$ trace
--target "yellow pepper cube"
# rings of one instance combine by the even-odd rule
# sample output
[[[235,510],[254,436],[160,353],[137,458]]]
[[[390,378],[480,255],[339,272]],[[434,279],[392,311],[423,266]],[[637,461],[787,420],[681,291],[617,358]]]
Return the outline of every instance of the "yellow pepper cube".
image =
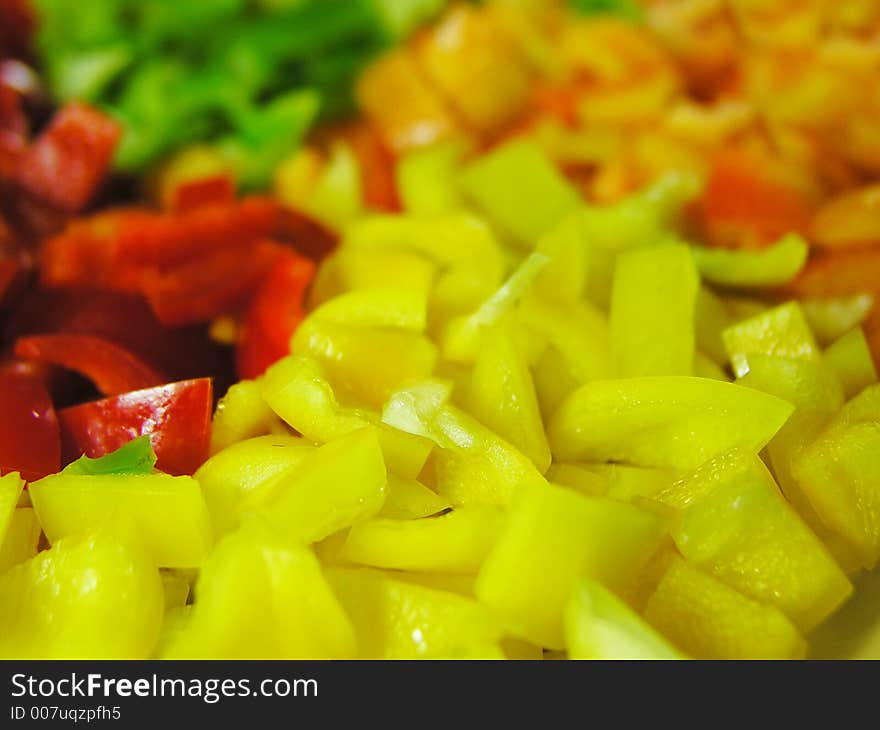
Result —
[[[749,597],[779,609],[806,633],[833,612],[852,592],[851,584],[824,546],[783,497],[769,472],[757,456],[741,451],[734,451],[716,458],[668,489],[655,496],[656,500],[683,510],[671,531],[680,552],[688,561]]]
[[[451,503],[424,484],[414,479],[406,479],[389,473],[387,496],[378,516],[393,520],[414,520],[435,515],[452,507]]]
[[[14,567],[0,578],[0,659],[147,659],[158,637],[163,613],[163,590],[158,571],[148,555],[103,535],[93,535],[61,539],[49,549]]]
[[[33,483],[28,487],[33,504],[48,539],[53,543],[64,537],[92,532],[122,517],[133,522],[149,554],[158,566],[186,568],[200,566],[212,548],[213,536],[208,510],[198,482],[189,476],[174,477],[160,473],[145,475],[72,475],[61,472]]]
[[[269,434],[278,419],[262,396],[263,383],[259,380],[243,380],[232,385],[227,392],[219,401],[213,417],[211,428],[211,453],[213,454],[241,440]]]
[[[569,658],[575,660],[668,660],[685,658],[623,601],[595,580],[584,579],[578,583],[565,609],[565,639]]]
[[[410,287],[374,287],[363,289],[358,289],[341,294],[325,302],[311,312],[310,319],[355,327],[370,327],[399,330],[417,333],[425,332],[427,318],[428,290]]]
[[[837,376],[841,383],[846,397],[851,398],[859,394],[864,388],[878,382],[877,370],[868,344],[863,331],[860,326],[843,335],[832,343],[823,353],[823,360]]]
[[[801,359],[818,359],[821,353],[811,330],[798,303],[788,302],[730,327],[723,332],[723,338],[736,377],[742,377],[749,371],[748,356],[755,353]]]
[[[25,483],[18,472],[12,472],[0,477],[0,543],[1,545],[7,532],[9,524],[17,505]]]
[[[504,658],[499,646],[502,631],[485,609],[472,599],[461,595],[392,578],[380,571],[356,568],[330,568],[327,572],[328,580],[354,625],[359,658],[416,659],[449,659]]]
[[[788,659],[803,658],[806,648],[805,641],[793,624],[776,608],[758,603],[676,557],[671,562],[657,588],[648,601],[644,614],[647,621],[677,647],[696,659]]]
[[[618,257],[614,275],[610,313],[610,325],[615,364],[618,374],[625,377],[652,375],[692,375],[695,352],[695,304],[699,283],[699,278],[689,247],[683,244],[662,244],[655,246],[641,246],[625,252]]]
[[[658,547],[666,531],[666,524],[657,516],[629,505],[598,497],[588,497],[565,488],[544,484],[534,484],[521,489],[511,507],[509,515],[498,540],[479,573],[475,589],[478,600],[491,609],[511,634],[548,648],[564,648],[563,612],[577,580],[583,577],[593,578],[616,590],[629,590]]]
[[[231,531],[240,523],[242,501],[254,499],[254,495],[281,475],[300,464],[316,447],[301,437],[267,435],[240,441],[220,451],[205,462],[194,475],[202,489],[215,531],[218,536]]]
[[[847,403],[830,422],[814,442],[797,455],[792,465],[792,471],[819,516],[828,527],[842,536],[856,552],[864,567],[872,568],[880,557],[880,430],[880,386],[874,384]]]
[[[195,588],[195,603],[182,631],[164,649],[163,658],[327,659],[355,657],[356,652],[353,631],[346,615],[323,576],[320,565],[310,549],[292,545],[266,526],[253,522],[224,538],[204,566]]]
[[[352,526],[340,555],[343,559],[356,563],[375,567],[399,570],[450,573],[473,573],[477,571],[495,542],[501,523],[501,511],[496,508],[481,506],[458,507],[445,514],[412,520],[375,519]]]
[[[42,531],[35,509],[21,507],[13,510],[9,520],[5,535],[0,542],[0,576],[12,567],[31,558],[36,555],[39,541]]]
[[[669,468],[682,471],[691,470],[718,454],[738,446],[757,452],[766,445],[791,414],[794,407],[779,398],[731,383],[687,376],[659,376],[616,380],[596,381],[584,385],[569,396],[550,420],[547,431],[554,457],[561,460],[615,461],[639,466]]]
[[[376,429],[368,427],[319,447],[291,471],[272,484],[273,494],[260,495],[259,503],[254,506],[279,533],[292,541],[306,544],[321,540],[338,531],[376,515],[382,507],[387,489],[387,476]]]
[[[545,433],[534,384],[525,358],[517,344],[511,327],[499,324],[483,330],[466,399],[466,406],[471,414],[526,455],[540,472],[544,473],[552,460]]]

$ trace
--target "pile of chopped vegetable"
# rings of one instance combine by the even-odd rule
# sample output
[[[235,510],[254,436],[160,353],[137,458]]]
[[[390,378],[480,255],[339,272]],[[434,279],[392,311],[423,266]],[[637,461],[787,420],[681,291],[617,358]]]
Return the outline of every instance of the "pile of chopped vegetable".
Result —
[[[603,2],[554,3],[505,0],[454,4],[434,23],[371,62],[354,86],[361,117],[302,136],[312,116],[285,116],[313,89],[335,113],[356,67],[442,8],[443,2],[202,2],[203,27],[162,3],[96,2],[79,35],[64,26],[64,3],[39,0],[44,70],[61,107],[51,120],[17,79],[30,77],[27,50],[3,46],[16,59],[0,64],[0,185],[8,192],[0,228],[0,287],[4,357],[0,368],[0,657],[253,658],[733,659],[838,656],[872,637],[851,618],[880,555],[880,388],[876,366],[880,217],[869,137],[876,99],[853,99],[848,114],[816,111],[845,88],[863,89],[880,63],[868,35],[880,32],[880,12],[854,2],[819,17],[752,10],[753,3]],[[100,189],[112,162],[140,170],[171,153],[142,186],[142,199]],[[253,178],[228,152],[245,138],[260,146]],[[200,101],[171,110],[139,105],[158,90]],[[238,124],[272,117],[283,146]],[[232,27],[242,28],[239,46],[207,28]],[[715,42],[736,30],[747,42],[740,50]],[[805,76],[797,97],[780,72]],[[174,50],[157,64],[156,47]]]

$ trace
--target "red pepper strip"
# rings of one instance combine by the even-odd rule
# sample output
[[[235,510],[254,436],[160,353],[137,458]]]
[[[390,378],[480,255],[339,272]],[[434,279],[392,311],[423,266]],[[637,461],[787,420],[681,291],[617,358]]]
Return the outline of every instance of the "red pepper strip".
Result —
[[[167,272],[146,272],[144,280],[144,292],[153,310],[161,323],[167,326],[174,326],[207,321],[242,304],[282,253],[284,248],[271,240],[254,241],[249,248],[228,249],[220,250],[202,260],[185,264]]]
[[[835,297],[866,293],[880,294],[880,246],[867,248],[851,248],[844,251],[837,251],[832,254],[824,253],[814,254],[798,277],[784,288],[784,292],[800,297]]]
[[[132,439],[142,435],[149,435],[157,459],[156,468],[173,475],[192,474],[209,457],[210,425],[213,401],[211,379],[200,378],[122,394],[117,396],[64,409],[58,412],[61,429],[63,461],[66,465],[83,454],[91,458],[99,457],[115,450]]]
[[[107,115],[83,103],[71,103],[64,106],[55,116],[49,125],[29,147],[19,168],[18,182],[21,187],[35,196],[67,211],[75,212],[83,208],[89,201],[104,178],[122,132],[121,126]]]
[[[349,125],[344,136],[350,145],[359,163],[364,200],[369,207],[390,211],[399,211],[401,207],[394,176],[395,160],[392,154],[382,142],[378,134],[365,123]]]
[[[244,318],[236,355],[236,365],[239,378],[254,378],[259,376],[272,364],[289,353],[291,336],[305,315],[304,301],[307,289],[315,273],[314,261],[288,252],[276,265],[260,286],[250,304]]]
[[[233,204],[235,199],[235,186],[233,180],[227,175],[218,175],[214,176],[185,182],[174,189],[172,209],[179,212],[191,210],[209,204]]]
[[[123,347],[102,338],[89,335],[60,333],[62,334],[35,335],[19,338],[15,344],[14,353],[20,358],[59,366],[80,373],[92,381],[100,392],[106,395],[113,395],[154,386],[165,381],[165,377]]]
[[[326,256],[335,248],[337,241],[336,235],[302,212],[284,207],[279,216],[275,235],[280,240],[288,243],[299,252],[314,260],[319,260]]]
[[[578,89],[574,84],[562,85],[555,85],[547,83],[539,83],[533,88],[531,104],[537,115],[545,114],[555,117],[565,125],[574,128],[578,122],[578,105],[580,94]]]
[[[31,481],[58,471],[60,467],[60,446],[59,425],[47,389],[39,378],[25,371],[5,368],[0,371],[0,403],[2,407],[0,414],[0,474],[18,470],[24,479]]]
[[[811,206],[799,192],[773,179],[767,170],[771,161],[736,150],[724,150],[716,156],[705,190],[698,206],[710,241],[721,246],[744,247],[768,245],[789,232],[806,232],[811,219]]]

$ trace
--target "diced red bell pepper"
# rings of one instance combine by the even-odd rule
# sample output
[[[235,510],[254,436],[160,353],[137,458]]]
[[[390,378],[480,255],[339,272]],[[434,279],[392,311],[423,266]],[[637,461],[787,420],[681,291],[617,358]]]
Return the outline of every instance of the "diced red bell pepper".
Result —
[[[866,247],[835,251],[831,253],[814,253],[798,277],[784,288],[786,292],[799,297],[838,297],[864,293],[880,294],[880,247]]]
[[[789,232],[805,232],[809,226],[812,213],[810,204],[800,192],[776,179],[768,171],[771,162],[762,157],[737,150],[728,149],[721,152],[715,158],[706,187],[698,205],[707,236],[711,242],[721,246],[748,247],[767,245]]]
[[[241,305],[277,260],[284,249],[277,243],[263,239],[252,243],[250,247],[219,250],[204,259],[184,264],[166,272],[146,272],[142,289],[154,312],[163,325],[172,326],[208,321]]]
[[[40,378],[23,369],[7,367],[0,370],[0,450],[0,474],[18,470],[26,480],[31,481],[58,471],[60,467],[60,441],[58,421],[48,392]]]
[[[0,0],[0,55],[8,55],[22,57],[28,54],[31,38],[36,26],[36,19],[30,3],[26,0]]]
[[[19,270],[19,261],[10,257],[4,257],[0,256],[0,301],[2,301],[3,296],[7,288],[12,282]]]
[[[61,429],[64,464],[84,454],[93,459],[113,451],[137,436],[148,435],[157,458],[156,468],[173,475],[192,474],[209,457],[210,425],[213,401],[211,379],[200,378],[122,394],[117,396],[64,409],[58,412]]]
[[[313,261],[290,252],[285,254],[262,283],[251,301],[243,321],[236,356],[236,367],[240,378],[254,378],[259,376],[272,364],[289,353],[290,338],[305,315],[304,303],[306,292],[315,272],[315,265]]]
[[[365,123],[358,123],[347,126],[344,135],[358,161],[364,200],[368,206],[376,209],[390,211],[399,211],[401,207],[394,175],[395,162],[393,154],[383,143],[376,131]]]
[[[58,366],[82,374],[93,382],[99,391],[106,395],[113,395],[146,388],[165,382],[167,378],[128,350],[108,340],[90,335],[59,333],[22,337],[16,341],[14,350],[17,357],[24,359]]]
[[[303,212],[290,208],[284,208],[279,215],[276,237],[280,240],[291,245],[297,251],[314,260],[320,260],[330,253],[335,247],[337,243],[337,235]]]
[[[104,178],[111,162],[115,148],[122,134],[122,128],[116,121],[100,111],[82,103],[68,103],[58,112],[48,126],[29,147],[19,168],[18,185],[38,198],[70,212],[81,210],[89,201]]]
[[[235,185],[230,175],[217,175],[210,177],[187,181],[177,186],[174,191],[172,209],[179,212],[190,210],[210,204],[229,204],[235,201]]]

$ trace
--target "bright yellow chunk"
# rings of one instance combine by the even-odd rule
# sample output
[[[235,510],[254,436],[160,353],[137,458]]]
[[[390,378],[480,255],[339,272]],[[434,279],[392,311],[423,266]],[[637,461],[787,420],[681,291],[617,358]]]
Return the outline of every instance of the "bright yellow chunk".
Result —
[[[354,526],[349,532],[341,557],[352,562],[376,567],[412,571],[432,571],[448,573],[469,573],[477,571],[494,543],[501,523],[501,512],[496,508],[482,506],[458,507],[447,514],[414,520],[375,519]]]
[[[792,465],[792,472],[808,497],[813,507],[825,524],[845,538],[855,550],[866,568],[872,568],[880,557],[880,419],[880,385],[872,385],[845,405],[815,440],[796,457]]]
[[[303,436],[317,443],[325,443],[364,428],[374,423],[378,426],[380,443],[389,470],[403,477],[416,478],[421,471],[433,446],[430,441],[380,423],[377,415],[367,411],[340,407],[332,387],[327,381],[316,359],[305,356],[292,356],[280,360],[268,369],[263,380],[263,395],[273,411]]]
[[[238,526],[241,515],[241,503],[246,500],[254,500],[254,494],[265,488],[271,481],[301,463],[315,447],[301,437],[267,435],[241,441],[220,451],[203,464],[194,475],[202,489],[215,531],[218,536],[231,531]]]
[[[242,380],[232,385],[227,392],[219,401],[213,417],[211,429],[211,453],[213,454],[241,440],[269,434],[277,418],[262,396],[262,381],[258,380]]]
[[[447,659],[503,658],[498,642],[502,633],[485,609],[473,600],[456,594],[390,578],[381,572],[368,569],[332,568],[327,571],[328,579],[355,628],[359,658],[414,659],[418,658]]]
[[[365,289],[357,289],[337,296],[322,304],[309,315],[312,320],[358,327],[370,327],[394,329],[417,333],[425,331],[427,316],[427,289],[422,290],[409,287],[374,287]]]
[[[213,546],[213,537],[208,510],[198,482],[189,476],[174,477],[160,473],[145,475],[72,475],[59,472],[29,485],[32,502],[48,539],[52,544],[64,537],[90,533],[122,517],[136,526],[148,553],[158,566],[187,568],[200,566]]]
[[[807,632],[824,619],[850,595],[852,586],[814,533],[807,527],[780,493],[772,477],[757,456],[739,450],[717,457],[686,478],[655,496],[657,500],[684,511],[671,531],[680,553],[689,561],[747,596],[780,609],[803,631]]]
[[[9,520],[5,536],[0,542],[0,576],[12,567],[29,559],[36,555],[40,536],[42,531],[35,510],[31,508],[18,508],[13,510],[12,514]]]
[[[797,302],[790,302],[757,315],[730,327],[723,332],[723,339],[736,376],[741,377],[749,371],[748,356],[755,353],[801,359],[819,359],[820,352],[814,336],[807,323],[802,310]]]
[[[861,324],[874,306],[874,295],[866,293],[846,297],[827,299],[806,299],[801,301],[801,307],[810,326],[820,344],[827,345]]]
[[[699,280],[689,247],[683,244],[662,244],[657,246],[641,246],[625,252],[618,257],[614,275],[610,314],[611,336],[617,372],[622,376],[667,375],[688,375],[692,373],[695,350],[694,312]]]
[[[1,545],[7,532],[10,521],[15,510],[25,482],[20,476],[18,472],[12,472],[0,477],[0,543]]]
[[[551,457],[537,400],[534,384],[527,363],[516,342],[511,328],[500,324],[483,330],[466,402],[469,412],[500,436],[508,441],[531,459],[536,468],[543,473],[550,464]]]
[[[696,659],[783,659],[802,658],[806,648],[805,642],[795,627],[778,609],[761,604],[744,596],[723,583],[676,558],[672,561],[646,606],[645,615],[647,621],[677,646]]]
[[[851,398],[857,395],[866,387],[877,382],[878,378],[876,367],[862,328],[857,327],[842,336],[830,345],[823,354],[824,361],[830,367],[840,380],[847,398]]]
[[[150,558],[132,546],[127,546],[104,535],[61,539],[49,549],[13,568],[0,579],[0,659],[144,659],[148,657],[158,637],[163,613],[163,590],[158,571]]]
[[[437,215],[450,212],[462,206],[456,176],[457,168],[467,149],[467,144],[462,140],[449,140],[425,148],[414,150],[401,157],[395,170],[395,175],[398,191],[404,208],[407,212],[419,215]]]
[[[288,540],[306,544],[320,540],[359,521],[375,516],[382,507],[387,489],[387,476],[376,429],[368,427],[322,446],[303,460],[299,466],[284,475],[273,484],[273,493],[265,497],[261,495],[259,507],[267,522]]]
[[[549,648],[564,648],[563,612],[577,580],[586,575],[616,590],[629,590],[659,545],[667,528],[657,516],[628,505],[599,497],[587,497],[565,488],[544,484],[537,484],[522,488],[514,500],[506,523],[497,542],[480,571],[475,589],[478,600],[492,610],[511,634]]]
[[[597,381],[584,385],[568,397],[549,422],[547,431],[554,457],[563,460],[617,461],[635,465],[689,470],[718,454],[738,445],[756,452],[764,447],[791,414],[793,407],[781,399],[730,383],[695,377],[669,376]]]
[[[251,523],[223,539],[204,566],[195,588],[195,604],[183,630],[165,647],[163,658],[315,659],[353,658],[356,652],[352,627],[321,572],[321,568],[311,549],[292,545],[264,525]]]
[[[645,660],[680,659],[684,657],[661,636],[648,625],[625,603],[598,582],[584,578],[575,588],[565,610],[565,637],[569,658],[576,660]]]
[[[413,520],[434,515],[451,507],[450,502],[417,480],[402,478],[392,474],[388,474],[388,492],[379,516],[394,520]]]

